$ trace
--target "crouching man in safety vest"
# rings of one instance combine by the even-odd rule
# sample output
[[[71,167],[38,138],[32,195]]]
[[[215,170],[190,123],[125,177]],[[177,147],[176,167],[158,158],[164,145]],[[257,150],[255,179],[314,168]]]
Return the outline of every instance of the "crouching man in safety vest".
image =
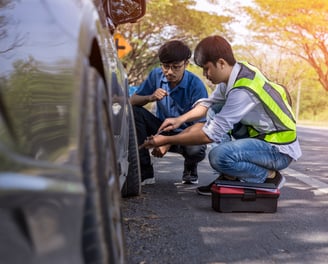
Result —
[[[292,161],[297,159],[302,155],[296,131],[296,122],[291,107],[289,96],[285,88],[268,80],[256,67],[244,62],[236,62],[231,46],[222,36],[210,36],[200,41],[195,49],[194,58],[196,64],[203,68],[203,74],[214,84],[218,84],[215,90],[210,97],[198,100],[190,111],[176,118],[169,118],[164,121],[159,129],[167,131],[177,128],[183,123],[196,120],[207,115],[207,123],[198,123],[173,136],[167,136],[159,135],[148,138],[142,146],[148,148],[169,144],[193,145],[206,144],[212,143],[208,156],[210,164],[219,177],[232,178],[245,182],[256,183],[263,183],[266,179],[275,177],[276,172],[289,166]],[[209,195],[212,183],[207,186],[201,186],[196,189],[199,194]]]

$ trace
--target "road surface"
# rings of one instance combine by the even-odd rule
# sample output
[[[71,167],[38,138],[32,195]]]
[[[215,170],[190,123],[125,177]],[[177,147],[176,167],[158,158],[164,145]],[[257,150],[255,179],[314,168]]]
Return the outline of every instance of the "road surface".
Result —
[[[301,159],[282,172],[287,180],[279,198],[277,212],[272,214],[254,213],[218,213],[211,208],[211,198],[196,194],[195,187],[181,184],[183,161],[182,157],[173,153],[161,159],[153,159],[156,172],[156,184],[143,187],[143,191],[141,196],[123,200],[124,227],[126,235],[126,242],[127,260],[129,264],[173,264],[188,263],[193,264],[244,263],[259,264],[284,263],[297,264],[301,263],[320,264],[328,263],[328,165],[327,161],[328,145],[327,138],[328,130],[299,127],[299,138],[302,146],[303,154]],[[207,159],[200,163],[198,172],[201,185],[209,183],[213,178]]]

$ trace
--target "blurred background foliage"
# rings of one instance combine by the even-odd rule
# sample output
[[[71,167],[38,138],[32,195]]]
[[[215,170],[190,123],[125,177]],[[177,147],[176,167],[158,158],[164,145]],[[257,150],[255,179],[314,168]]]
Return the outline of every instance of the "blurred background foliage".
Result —
[[[205,12],[195,9],[197,0],[147,0],[147,14],[137,23],[120,26],[118,30],[129,42],[133,50],[123,59],[131,85],[138,85],[145,79],[151,69],[159,65],[157,54],[158,49],[166,40],[177,39],[185,41],[193,51],[199,41],[206,36],[217,34],[223,36],[229,40],[233,47],[237,60],[245,60],[260,68],[270,80],[275,81],[287,87],[293,97],[293,108],[299,121],[320,123],[328,127],[328,2],[324,0],[295,0],[287,1],[265,0],[250,0],[246,1],[238,0],[223,1],[217,0],[202,0],[202,2],[211,3],[213,8]],[[200,68],[191,63],[188,69],[201,76],[211,92],[214,87],[202,77],[202,72]]]

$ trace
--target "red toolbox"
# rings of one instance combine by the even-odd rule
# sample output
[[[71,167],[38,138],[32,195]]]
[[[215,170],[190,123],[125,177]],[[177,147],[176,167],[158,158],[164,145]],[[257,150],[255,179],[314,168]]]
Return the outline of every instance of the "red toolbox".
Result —
[[[211,187],[212,197],[212,207],[215,211],[222,212],[254,212],[273,213],[277,211],[277,206],[278,200],[280,193],[279,189],[268,191],[261,190],[251,189],[240,187],[232,187],[218,186],[215,184]]]

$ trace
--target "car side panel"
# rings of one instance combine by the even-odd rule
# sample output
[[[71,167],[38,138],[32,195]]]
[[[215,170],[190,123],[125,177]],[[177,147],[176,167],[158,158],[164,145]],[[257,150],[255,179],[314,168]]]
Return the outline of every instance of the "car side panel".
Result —
[[[91,1],[43,0],[12,0],[0,8],[0,16],[4,17],[4,22],[0,27],[5,33],[0,42],[0,175],[0,217],[5,220],[0,222],[0,233],[4,234],[0,240],[0,261],[11,260],[5,263],[57,263],[82,263],[81,244],[81,237],[85,189],[83,185],[79,151],[81,92],[84,86],[83,79],[84,61],[88,58],[93,40],[98,33],[99,18]],[[7,232],[10,227],[11,233]]]
[[[78,39],[80,18],[75,15],[81,13],[80,7],[72,1],[42,1],[38,0],[28,1],[11,1],[6,8],[2,8],[7,23],[4,28],[7,34],[5,38],[1,40],[1,50],[6,52],[1,53],[1,69],[0,76],[5,79],[1,82],[2,100],[8,116],[12,123],[13,131],[11,140],[15,142],[16,152],[35,160],[56,161],[61,162],[68,157],[62,157],[62,153],[67,153],[67,148],[76,146],[76,139],[69,136],[75,134],[70,132],[76,124],[71,123],[73,88],[77,86],[75,75],[75,65],[78,54]]]

